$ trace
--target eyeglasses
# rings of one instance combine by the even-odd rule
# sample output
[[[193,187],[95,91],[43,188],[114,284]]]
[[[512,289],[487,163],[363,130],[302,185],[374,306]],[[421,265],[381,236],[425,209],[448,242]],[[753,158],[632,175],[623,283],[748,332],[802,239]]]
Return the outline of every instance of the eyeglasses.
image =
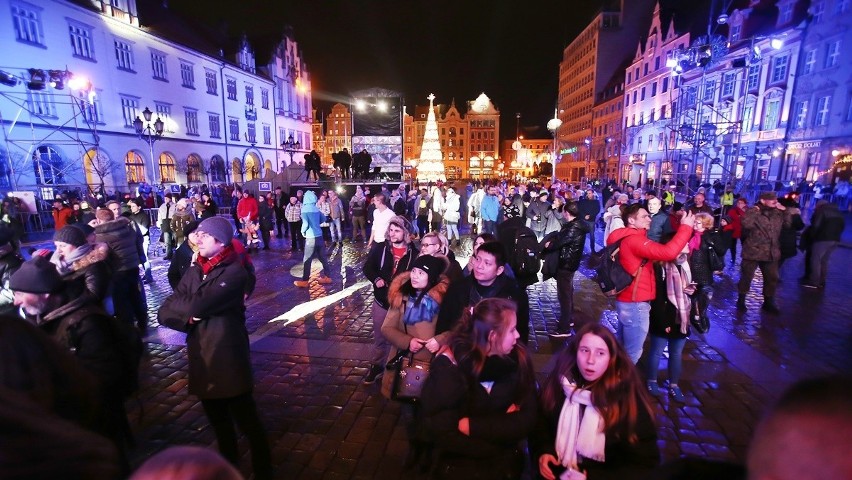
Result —
[[[441,244],[435,243],[427,243],[423,242],[425,243],[421,243],[421,247],[434,246],[438,246]]]

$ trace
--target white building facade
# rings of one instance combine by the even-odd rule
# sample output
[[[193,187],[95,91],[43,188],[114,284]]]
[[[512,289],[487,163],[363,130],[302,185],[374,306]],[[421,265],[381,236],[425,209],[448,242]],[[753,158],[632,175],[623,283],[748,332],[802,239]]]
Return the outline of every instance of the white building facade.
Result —
[[[30,1],[0,0],[0,35],[4,44],[0,71],[0,120],[3,130],[0,146],[0,190],[30,190],[45,199],[52,191],[104,187],[107,192],[133,190],[144,182],[151,185],[243,183],[254,178],[274,176],[290,158],[277,146],[291,136],[305,152],[311,149],[311,88],[309,74],[291,32],[287,32],[266,65],[257,68],[251,46],[244,39],[230,58],[194,49],[153,33],[160,30],[141,25],[134,0],[91,0],[91,5],[55,0]],[[152,144],[139,137],[133,122],[148,109],[151,120],[142,124],[152,132],[157,118],[163,121],[163,135]]]

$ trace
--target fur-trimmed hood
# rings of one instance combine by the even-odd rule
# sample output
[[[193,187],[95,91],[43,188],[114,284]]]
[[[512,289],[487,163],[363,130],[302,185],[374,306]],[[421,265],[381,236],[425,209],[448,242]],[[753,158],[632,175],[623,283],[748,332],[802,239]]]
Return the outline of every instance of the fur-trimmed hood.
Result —
[[[402,286],[410,280],[410,271],[405,271],[396,276],[392,281],[389,288],[388,299],[391,308],[401,308],[404,302],[404,296],[401,291]],[[445,295],[449,285],[449,280],[445,274],[441,274],[440,278],[437,284],[430,289],[427,294],[440,305]]]
[[[105,243],[99,242],[92,245],[92,250],[84,257],[73,262],[73,270],[78,271],[82,270],[95,263],[105,261],[109,258],[109,246]]]

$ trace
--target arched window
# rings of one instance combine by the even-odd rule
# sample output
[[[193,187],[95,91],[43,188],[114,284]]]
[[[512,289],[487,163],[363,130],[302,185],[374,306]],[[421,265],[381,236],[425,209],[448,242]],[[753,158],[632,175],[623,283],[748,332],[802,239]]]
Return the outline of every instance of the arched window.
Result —
[[[161,183],[175,183],[175,159],[169,154],[164,152],[159,155],[159,165],[160,179]]]
[[[47,185],[61,184],[64,180],[64,175],[62,171],[63,163],[61,158],[57,151],[48,146],[39,146],[33,154],[33,163],[34,175],[38,184]]]
[[[145,181],[145,168],[144,161],[141,156],[135,152],[131,151],[125,155],[125,167],[127,183],[130,184],[137,184]]]
[[[187,183],[200,183],[201,179],[201,160],[199,156],[195,154],[190,154],[187,158]]]
[[[225,165],[224,160],[221,156],[215,155],[211,158],[210,167],[210,176],[212,182],[225,182]]]

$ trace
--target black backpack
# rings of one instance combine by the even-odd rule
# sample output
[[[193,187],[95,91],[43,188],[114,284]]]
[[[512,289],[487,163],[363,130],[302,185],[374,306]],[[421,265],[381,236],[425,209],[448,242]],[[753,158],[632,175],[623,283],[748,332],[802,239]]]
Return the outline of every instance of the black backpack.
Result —
[[[626,271],[620,262],[619,254],[620,250],[621,239],[612,244],[605,247],[600,253],[596,260],[594,267],[596,274],[596,280],[603,293],[608,297],[612,297],[616,296],[628,287],[638,275],[647,262],[647,259],[643,259],[637,272],[632,275]]]
[[[510,253],[509,263],[518,279],[536,277],[541,268],[541,261],[539,257],[539,243],[535,234],[529,227],[520,227],[516,232],[512,251]]]

